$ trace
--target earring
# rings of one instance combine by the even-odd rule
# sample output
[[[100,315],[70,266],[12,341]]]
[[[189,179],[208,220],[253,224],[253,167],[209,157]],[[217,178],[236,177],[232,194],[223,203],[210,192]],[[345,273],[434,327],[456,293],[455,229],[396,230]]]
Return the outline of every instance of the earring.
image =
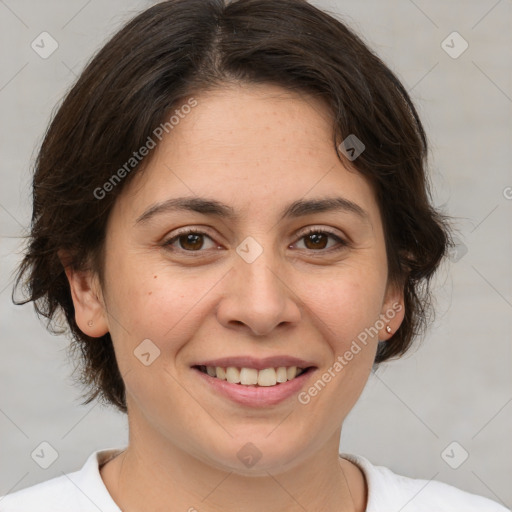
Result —
[[[93,321],[91,320],[89,320],[87,324],[90,328],[91,327],[93,326]]]
[[[386,331],[389,333],[393,332],[392,331],[392,330],[388,324],[386,327]]]

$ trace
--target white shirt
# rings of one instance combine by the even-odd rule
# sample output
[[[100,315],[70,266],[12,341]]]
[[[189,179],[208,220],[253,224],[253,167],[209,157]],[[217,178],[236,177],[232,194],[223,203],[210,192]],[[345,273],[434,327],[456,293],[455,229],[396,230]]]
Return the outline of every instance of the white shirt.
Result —
[[[447,484],[432,480],[413,479],[395,474],[386,467],[372,465],[365,457],[348,454],[340,455],[360,467],[364,474],[368,485],[368,502],[366,512],[505,512],[509,509],[486,498],[465,492]],[[97,451],[91,454],[81,470],[63,475],[4,496],[0,497],[0,512],[122,512],[113,500],[104,484],[100,474],[100,467],[121,452],[124,448]]]

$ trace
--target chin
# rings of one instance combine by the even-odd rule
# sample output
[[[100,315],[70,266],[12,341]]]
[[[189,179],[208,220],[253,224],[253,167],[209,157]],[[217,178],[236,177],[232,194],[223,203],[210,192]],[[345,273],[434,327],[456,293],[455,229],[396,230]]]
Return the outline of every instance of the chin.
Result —
[[[306,457],[307,447],[303,439],[309,439],[305,436],[301,436],[297,430],[292,431],[284,428],[277,434],[278,427],[275,432],[266,428],[258,432],[252,426],[250,436],[238,435],[232,438],[226,436],[223,442],[212,442],[209,447],[204,447],[204,451],[200,458],[211,465],[223,471],[227,471],[246,476],[267,476],[269,472],[273,474],[282,472],[293,466]],[[210,450],[213,445],[216,451]]]

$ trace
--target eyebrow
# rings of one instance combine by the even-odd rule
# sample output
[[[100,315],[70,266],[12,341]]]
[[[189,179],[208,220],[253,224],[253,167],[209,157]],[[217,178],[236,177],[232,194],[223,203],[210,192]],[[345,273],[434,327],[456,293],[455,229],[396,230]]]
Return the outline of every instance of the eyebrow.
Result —
[[[238,216],[232,207],[216,200],[207,198],[193,197],[179,197],[166,200],[151,206],[140,215],[136,220],[136,224],[144,223],[159,214],[180,211],[189,211],[229,220],[237,220]],[[289,205],[283,210],[281,220],[288,218],[296,218],[311,214],[327,212],[342,212],[351,213],[359,216],[362,220],[369,221],[369,216],[367,212],[357,204],[343,197],[332,197],[330,198],[311,199],[307,200],[301,199],[294,202]]]

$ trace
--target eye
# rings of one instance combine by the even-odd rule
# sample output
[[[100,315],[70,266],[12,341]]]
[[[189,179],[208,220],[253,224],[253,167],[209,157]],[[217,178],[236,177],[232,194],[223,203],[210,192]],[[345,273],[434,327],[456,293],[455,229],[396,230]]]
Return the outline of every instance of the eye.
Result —
[[[188,252],[199,252],[205,249],[219,248],[219,245],[214,242],[208,235],[200,231],[191,229],[187,229],[180,232],[171,238],[165,241],[162,245],[166,248],[169,248],[173,250],[180,250]]]
[[[210,236],[203,232],[189,228],[177,233],[162,244],[167,249],[188,252],[200,252],[210,249],[223,249]],[[295,248],[318,252],[341,249],[349,245],[348,243],[339,236],[325,229],[313,228],[300,235],[299,242],[295,243]],[[302,243],[303,247],[297,246]]]
[[[298,243],[303,243],[303,247],[298,247],[299,249],[303,249],[315,251],[326,251],[335,248],[334,250],[344,248],[349,244],[339,236],[329,231],[322,229],[317,229],[313,228],[308,230],[306,233],[302,233]]]

